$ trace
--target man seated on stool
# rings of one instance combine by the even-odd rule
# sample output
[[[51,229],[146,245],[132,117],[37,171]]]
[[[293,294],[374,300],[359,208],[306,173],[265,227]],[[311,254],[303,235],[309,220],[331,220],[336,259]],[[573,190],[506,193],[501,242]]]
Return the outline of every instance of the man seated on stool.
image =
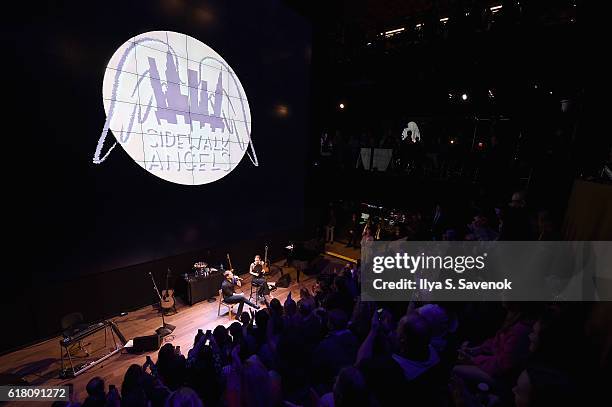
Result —
[[[266,279],[264,272],[264,263],[261,259],[261,255],[256,255],[253,262],[250,266],[249,273],[253,276],[251,282],[253,284],[258,285],[257,295],[262,297],[267,305],[271,300],[270,289],[269,284]]]
[[[251,302],[245,297],[243,293],[237,294],[234,291],[235,287],[241,287],[241,277],[235,277],[231,270],[226,270],[224,274],[225,279],[222,284],[221,287],[223,297],[223,301],[228,304],[239,304],[238,310],[236,315],[241,315],[245,303],[251,307],[255,309],[261,308],[258,305]]]

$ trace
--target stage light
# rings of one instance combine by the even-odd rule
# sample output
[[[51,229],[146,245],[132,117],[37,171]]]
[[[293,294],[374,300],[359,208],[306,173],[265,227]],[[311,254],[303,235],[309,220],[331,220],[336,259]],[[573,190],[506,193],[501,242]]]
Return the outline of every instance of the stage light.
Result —
[[[287,106],[283,104],[277,104],[275,108],[275,112],[278,117],[287,117],[289,113],[288,106]]]
[[[479,141],[478,146],[481,150],[484,146],[484,143],[480,142]]]
[[[488,97],[491,99],[495,98],[495,96],[492,90],[490,88],[488,91]]]
[[[464,92],[461,96],[461,98],[463,101],[467,101],[468,97],[469,96],[465,93]]]
[[[380,33],[386,38],[389,38],[400,33],[406,29],[402,27],[402,28],[395,29],[387,31],[385,31],[384,33]]]
[[[492,13],[496,13],[502,9],[502,5],[498,5],[496,6],[492,6],[490,9],[490,10]]]
[[[455,140],[454,139],[450,139],[450,144],[455,144]]]
[[[553,91],[550,91],[549,94],[552,95],[553,95]]]
[[[449,18],[447,17],[443,17],[445,18],[441,18],[439,21],[444,24],[446,24],[449,20]]]
[[[342,111],[345,107],[345,104],[344,103],[340,103],[339,106],[339,107]]]
[[[449,100],[453,99],[454,95],[453,94],[449,92],[448,94],[448,98]]]
[[[197,23],[205,25],[211,25],[214,21],[215,17],[212,11],[208,8],[204,6],[200,6],[194,10],[191,14],[193,18]]]

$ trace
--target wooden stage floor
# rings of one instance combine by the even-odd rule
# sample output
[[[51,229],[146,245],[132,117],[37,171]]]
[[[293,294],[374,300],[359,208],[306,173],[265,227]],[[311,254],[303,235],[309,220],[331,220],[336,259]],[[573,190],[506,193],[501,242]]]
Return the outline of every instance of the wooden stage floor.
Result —
[[[143,364],[147,355],[151,355],[155,361],[157,352],[146,353],[137,355],[129,354],[124,350],[76,377],[69,379],[60,379],[60,353],[59,336],[0,357],[0,373],[15,375],[24,379],[31,385],[44,386],[65,385],[72,382],[78,402],[82,402],[86,396],[85,388],[88,381],[95,376],[103,377],[107,384],[115,384],[119,390],[125,372],[132,363]],[[184,356],[193,345],[193,341],[198,329],[212,329],[221,324],[227,326],[232,322],[222,306],[221,316],[217,316],[218,308],[218,296],[214,302],[201,302],[192,306],[184,305],[177,299],[178,314],[166,316],[166,322],[176,326],[174,332],[163,340],[179,346]],[[129,340],[137,336],[150,335],[161,325],[161,315],[152,305],[131,312],[126,316],[114,319],[123,335]],[[299,292],[302,287],[312,288],[315,282],[315,276],[301,275],[299,285],[296,281],[296,270],[285,266],[284,271],[292,276],[292,283],[289,288],[279,288],[273,292],[273,297],[278,299],[283,303],[290,291],[295,300],[299,300]],[[101,331],[84,340],[84,344],[93,356],[104,354],[104,333]],[[250,275],[246,274],[242,289],[248,297],[250,290]],[[52,404],[41,402],[20,402],[13,405],[26,406],[24,405],[41,406]],[[81,363],[86,362],[88,358],[83,357],[76,359]],[[278,274],[269,279],[276,282]],[[107,346],[113,346],[111,339]],[[9,405],[9,403],[0,403],[0,405]],[[244,311],[250,308],[245,306]]]

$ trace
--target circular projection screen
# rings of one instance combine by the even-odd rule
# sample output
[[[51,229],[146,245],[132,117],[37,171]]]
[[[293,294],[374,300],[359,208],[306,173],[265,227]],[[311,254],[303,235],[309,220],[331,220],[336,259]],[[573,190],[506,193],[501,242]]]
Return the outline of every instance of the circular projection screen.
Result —
[[[250,147],[249,157],[255,166],[258,162],[251,141],[251,115],[245,92],[236,74],[220,55],[207,45],[187,35],[168,31],[154,31],[141,34],[128,40],[115,51],[106,68],[103,84],[103,103],[107,118],[94,157],[94,164],[105,160],[116,143],[102,156],[102,150],[109,129],[117,141],[135,162],[151,174],[168,181],[186,185],[199,185],[214,182],[231,172],[239,163]]]

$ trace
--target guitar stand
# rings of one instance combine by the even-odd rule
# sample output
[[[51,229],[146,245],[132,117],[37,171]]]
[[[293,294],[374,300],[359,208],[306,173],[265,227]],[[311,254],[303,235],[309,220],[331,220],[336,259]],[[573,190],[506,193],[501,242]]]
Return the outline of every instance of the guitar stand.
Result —
[[[166,313],[164,309],[162,307],[161,309],[161,304],[160,302],[160,307],[162,320],[162,326],[156,329],[156,332],[159,336],[164,337],[171,334],[175,329],[176,327],[173,325],[166,323],[164,317]],[[175,315],[177,313],[176,308],[177,307],[174,307],[174,311]]]
[[[162,322],[162,326],[156,329],[156,332],[159,336],[164,337],[169,335],[173,332],[176,327],[173,325],[165,323],[164,314],[165,314],[164,310],[161,306],[162,301],[162,297],[158,289],[155,281],[153,277],[151,272],[149,272],[153,285],[153,290],[160,300],[159,304],[161,311]],[[174,306],[175,312],[177,307]]]
[[[176,304],[173,305],[172,308],[162,308],[160,302],[159,306],[159,310],[165,315],[174,315],[178,313],[178,311],[176,307]]]

